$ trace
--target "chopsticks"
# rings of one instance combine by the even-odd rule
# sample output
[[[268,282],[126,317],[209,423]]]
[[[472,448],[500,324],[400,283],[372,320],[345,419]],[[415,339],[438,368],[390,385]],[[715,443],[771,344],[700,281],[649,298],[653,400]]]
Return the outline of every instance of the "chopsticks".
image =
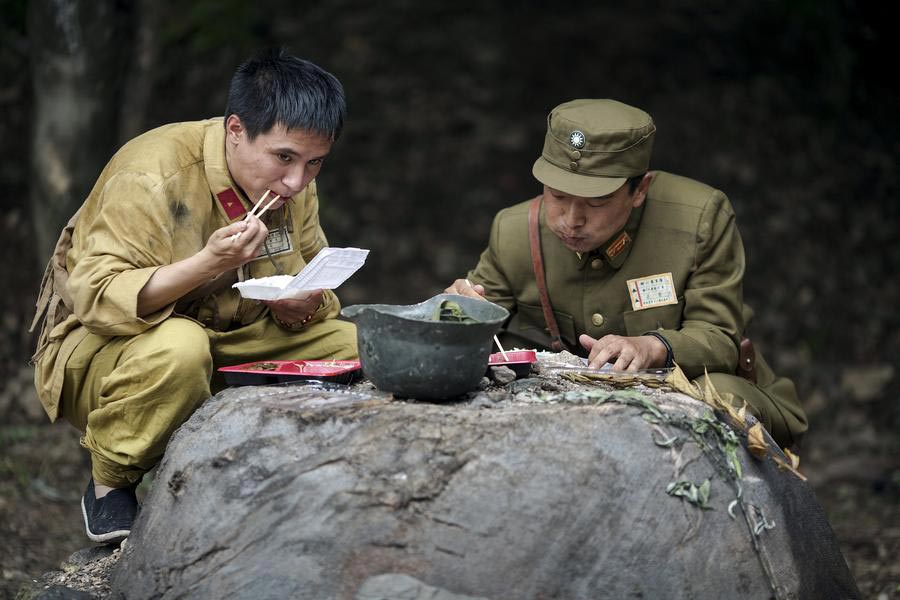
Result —
[[[250,212],[247,215],[244,220],[245,221],[255,214],[258,219],[282,197],[276,193],[257,215],[256,210],[262,206],[264,202],[271,192],[271,190],[266,190],[265,194],[260,199]],[[243,232],[238,232],[229,238],[233,242],[239,238]]]
[[[509,362],[509,358],[502,346],[497,336],[498,335],[494,335],[494,341],[499,349],[505,361]]]
[[[497,335],[494,335],[493,338],[495,343],[499,349],[505,361],[509,362],[509,358],[501,344]],[[466,285],[467,283],[471,288],[472,286],[471,282],[467,279],[465,279]]]

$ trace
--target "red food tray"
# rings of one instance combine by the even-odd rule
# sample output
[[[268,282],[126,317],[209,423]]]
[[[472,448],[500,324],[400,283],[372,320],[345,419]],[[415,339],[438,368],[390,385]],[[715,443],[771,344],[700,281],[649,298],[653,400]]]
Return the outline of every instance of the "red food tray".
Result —
[[[362,376],[361,367],[359,360],[298,360],[294,361],[276,360],[269,361],[258,361],[219,368],[218,371],[223,373],[226,383],[231,386],[252,385],[262,385],[310,379],[340,383],[350,383]]]
[[[531,370],[531,365],[537,361],[536,351],[532,350],[517,350],[513,351],[506,351],[506,359],[501,352],[494,353],[489,356],[489,366],[506,366],[512,369],[516,373],[517,377],[523,377],[528,375]]]

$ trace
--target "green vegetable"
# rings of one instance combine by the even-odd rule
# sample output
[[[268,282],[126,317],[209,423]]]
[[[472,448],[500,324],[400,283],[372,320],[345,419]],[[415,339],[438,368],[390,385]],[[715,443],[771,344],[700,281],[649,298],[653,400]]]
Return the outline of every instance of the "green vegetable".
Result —
[[[457,302],[450,300],[444,300],[436,307],[433,316],[433,321],[449,322],[472,323],[478,322],[477,320],[465,314]]]

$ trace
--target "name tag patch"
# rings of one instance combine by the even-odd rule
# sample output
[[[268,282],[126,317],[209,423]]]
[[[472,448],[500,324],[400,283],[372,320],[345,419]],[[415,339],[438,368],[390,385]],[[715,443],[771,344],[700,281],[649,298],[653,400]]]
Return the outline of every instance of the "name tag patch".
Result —
[[[646,277],[628,280],[627,285],[633,309],[634,311],[660,306],[678,303],[672,273],[669,272]]]
[[[292,248],[291,238],[288,234],[287,227],[283,227],[274,228],[270,230],[263,245],[258,254],[258,258],[264,257],[268,254],[274,255],[286,252],[290,252]]]

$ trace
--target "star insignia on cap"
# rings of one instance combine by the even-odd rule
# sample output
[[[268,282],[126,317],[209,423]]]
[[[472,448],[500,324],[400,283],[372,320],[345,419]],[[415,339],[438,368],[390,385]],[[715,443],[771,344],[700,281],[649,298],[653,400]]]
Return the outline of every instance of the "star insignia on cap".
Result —
[[[570,134],[569,138],[569,142],[571,146],[577,149],[581,149],[585,144],[585,135],[581,131],[575,130]]]

